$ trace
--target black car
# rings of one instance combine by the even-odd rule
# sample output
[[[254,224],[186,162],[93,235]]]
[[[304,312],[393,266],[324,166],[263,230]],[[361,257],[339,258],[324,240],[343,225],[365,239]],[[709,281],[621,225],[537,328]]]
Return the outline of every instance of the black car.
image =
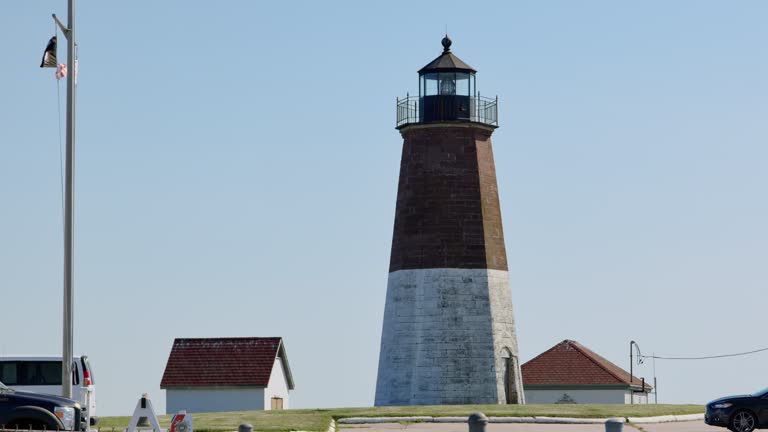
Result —
[[[734,432],[751,432],[755,429],[768,428],[768,388],[750,395],[733,396],[721,398],[708,403],[706,408],[705,423],[710,425],[726,427]]]
[[[67,430],[85,430],[85,426],[80,405],[77,401],[59,396],[15,391],[0,383],[0,429]]]

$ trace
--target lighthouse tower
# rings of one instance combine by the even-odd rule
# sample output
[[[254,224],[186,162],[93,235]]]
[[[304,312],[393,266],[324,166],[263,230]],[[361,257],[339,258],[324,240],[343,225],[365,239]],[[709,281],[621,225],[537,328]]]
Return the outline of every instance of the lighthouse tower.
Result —
[[[495,169],[490,138],[497,126],[497,100],[478,96],[474,69],[451,53],[451,40],[446,36],[442,41],[443,53],[419,71],[419,93],[397,101],[397,127],[403,138],[403,145],[375,400],[375,406],[404,405],[481,404],[523,404],[524,400]]]

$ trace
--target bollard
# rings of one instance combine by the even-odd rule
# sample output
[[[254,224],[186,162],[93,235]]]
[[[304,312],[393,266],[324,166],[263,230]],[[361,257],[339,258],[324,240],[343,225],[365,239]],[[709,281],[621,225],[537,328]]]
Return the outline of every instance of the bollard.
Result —
[[[622,432],[624,423],[623,419],[617,419],[613,418],[615,419],[608,419],[605,423],[605,432]]]
[[[240,424],[238,430],[238,432],[253,432],[253,426],[250,424]]]
[[[470,415],[468,419],[469,432],[486,432],[486,427],[488,423],[488,418],[484,413],[478,412]]]

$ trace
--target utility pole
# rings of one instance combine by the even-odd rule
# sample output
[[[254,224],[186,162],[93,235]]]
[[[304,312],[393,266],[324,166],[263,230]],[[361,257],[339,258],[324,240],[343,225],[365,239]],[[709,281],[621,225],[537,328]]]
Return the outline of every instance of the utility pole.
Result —
[[[629,347],[630,349],[630,369],[629,376],[630,388],[631,404],[634,404],[634,398],[635,390],[632,389],[632,385],[634,381],[633,368],[634,363],[633,350],[633,346],[637,350],[638,354],[638,359],[639,363],[642,363],[642,355],[639,347],[637,343],[632,340]],[[641,392],[645,394],[645,383],[643,378],[641,385]],[[646,402],[648,401],[648,397],[646,392]]]
[[[62,396],[72,398],[73,325],[74,292],[73,279],[74,230],[74,179],[75,157],[75,114],[76,58],[74,0],[68,0],[68,23],[66,27],[59,21],[54,13],[53,17],[67,39],[67,91],[65,189],[64,240],[63,323],[62,387]]]
[[[632,388],[633,378],[633,346],[635,343],[634,341],[630,341],[630,372],[629,374],[630,388],[631,404],[634,404],[634,392]]]
[[[655,351],[653,354],[652,352],[653,358],[653,366],[654,386],[654,398],[655,404],[658,404],[658,388],[656,375],[656,371],[655,360],[656,360],[655,355]]]

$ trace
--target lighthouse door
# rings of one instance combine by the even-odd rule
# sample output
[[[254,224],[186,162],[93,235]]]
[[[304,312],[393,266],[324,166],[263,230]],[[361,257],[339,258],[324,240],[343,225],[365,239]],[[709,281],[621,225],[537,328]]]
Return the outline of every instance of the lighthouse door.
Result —
[[[503,380],[505,396],[505,404],[515,404],[518,400],[517,390],[515,387],[515,376],[517,369],[517,358],[511,355],[510,350],[505,349],[502,356],[503,368]]]

